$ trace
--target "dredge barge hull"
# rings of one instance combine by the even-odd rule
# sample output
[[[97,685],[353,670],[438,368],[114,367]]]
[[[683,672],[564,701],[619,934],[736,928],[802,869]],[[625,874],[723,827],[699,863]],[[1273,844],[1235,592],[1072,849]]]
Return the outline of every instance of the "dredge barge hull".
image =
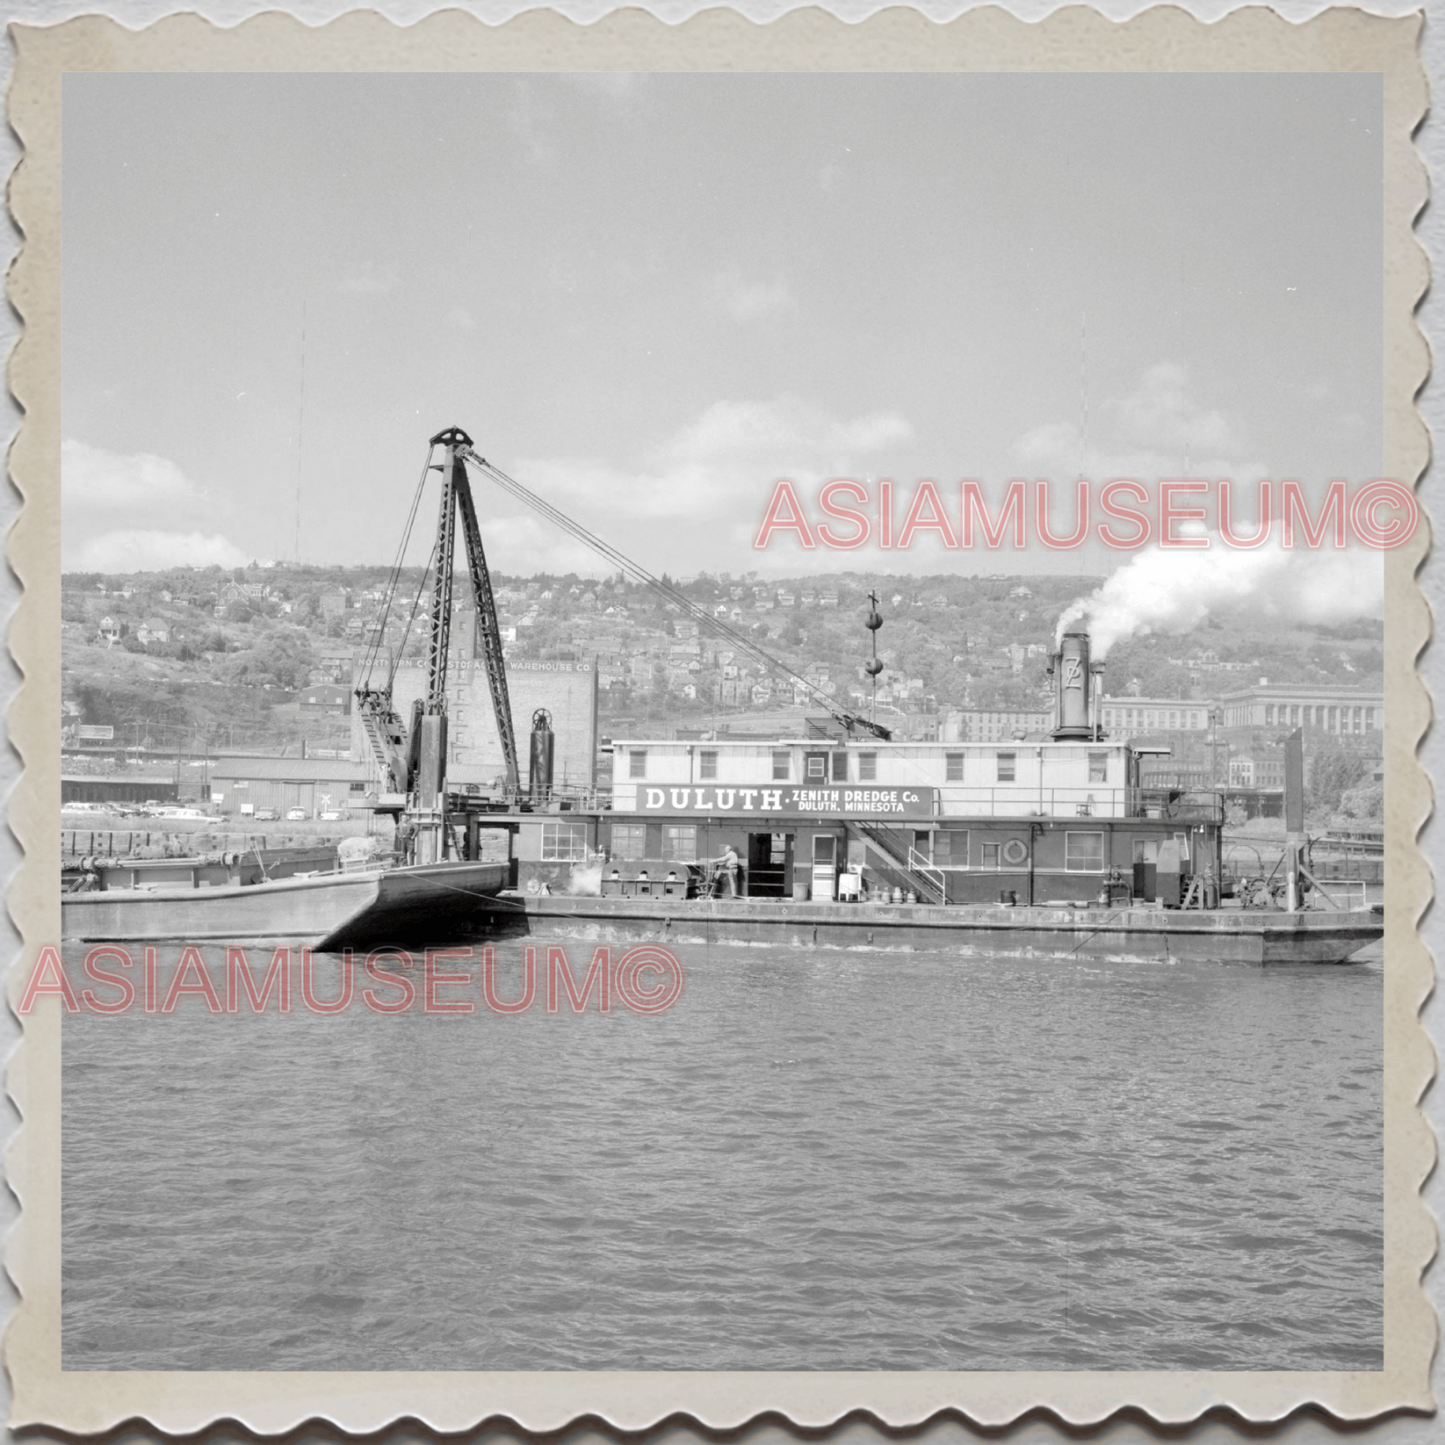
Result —
[[[509,865],[494,863],[445,863],[381,870],[289,878],[263,883],[214,886],[105,889],[62,896],[62,938],[69,941],[223,943],[271,940],[298,942],[319,951],[362,950],[389,944],[445,942],[476,935],[490,926],[496,895],[508,879]]]
[[[948,952],[964,957],[1022,957],[1288,965],[1345,963],[1384,935],[1382,914],[1227,910],[1191,912],[1157,909],[1074,909],[1048,906],[980,907],[865,903],[841,904],[738,900],[632,899],[519,895],[500,898],[496,932],[605,941],[683,944],[767,944],[788,946]]]

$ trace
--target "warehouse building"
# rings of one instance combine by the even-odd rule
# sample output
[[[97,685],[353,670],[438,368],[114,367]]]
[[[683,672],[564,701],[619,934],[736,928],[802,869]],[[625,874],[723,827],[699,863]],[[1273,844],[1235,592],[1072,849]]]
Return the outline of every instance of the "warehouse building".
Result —
[[[211,801],[224,816],[252,816],[257,812],[272,811],[282,818],[293,808],[302,808],[310,819],[327,812],[347,812],[351,804],[360,802],[366,790],[366,766],[345,758],[307,758],[264,756],[221,756],[211,764]]]

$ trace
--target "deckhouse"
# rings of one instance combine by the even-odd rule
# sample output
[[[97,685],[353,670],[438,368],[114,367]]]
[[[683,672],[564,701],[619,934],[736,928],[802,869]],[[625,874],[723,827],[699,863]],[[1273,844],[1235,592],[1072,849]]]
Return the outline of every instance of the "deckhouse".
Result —
[[[1190,874],[1218,866],[1220,808],[1216,798],[1141,788],[1138,754],[1121,741],[1030,741],[1001,745],[908,743],[841,737],[735,741],[615,740],[611,814],[602,825],[599,843],[608,863],[665,871],[734,849],[745,864],[743,883],[749,896],[833,898],[839,891],[897,889],[936,902],[1094,900],[1110,882],[1127,889],[1143,898],[1157,897],[1160,851],[1176,881],[1164,888],[1165,902]]]
[[[681,739],[615,738],[610,807],[525,821],[518,826],[518,857],[529,876],[564,882],[562,865],[601,859],[604,886],[683,889],[700,865],[733,849],[741,861],[741,891],[751,897],[828,899],[896,893],[932,903],[1140,900],[1178,903],[1193,879],[1209,885],[1220,875],[1220,796],[1142,786],[1140,759],[1151,750],[1105,735],[1093,713],[1097,675],[1089,668],[1087,637],[1070,633],[1056,662],[1058,705],[1052,737],[988,743],[899,742],[821,720],[808,737]]]

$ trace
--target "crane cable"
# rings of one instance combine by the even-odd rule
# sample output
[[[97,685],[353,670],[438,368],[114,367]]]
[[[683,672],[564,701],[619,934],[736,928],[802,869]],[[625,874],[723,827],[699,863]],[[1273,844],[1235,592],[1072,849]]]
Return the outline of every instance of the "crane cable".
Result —
[[[427,589],[427,581],[436,562],[439,545],[439,538],[433,541],[432,549],[427,563],[423,569],[421,581],[411,607],[400,644],[392,658],[388,672],[387,685],[388,693],[393,686],[396,672],[412,634],[413,625],[423,597]]]
[[[363,686],[369,686],[372,672],[379,657],[389,616],[399,585],[404,558],[418,513],[434,448],[429,446],[399,546],[386,583],[384,605],[372,640],[363,659]],[[391,687],[400,653],[389,670],[387,688]],[[407,626],[408,637],[420,597],[420,590]],[[423,572],[422,585],[424,589],[429,562]],[[437,547],[433,543],[433,557]],[[402,645],[404,649],[406,639],[404,635]]]
[[[887,729],[847,712],[828,693],[769,654],[749,638],[718,619],[709,611],[654,575],[469,448],[460,447],[457,453],[479,468],[507,493],[529,506],[633,578],[653,588],[680,609],[721,637],[734,643],[760,665],[787,678],[804,689],[835,718],[847,724],[857,723],[885,739],[890,735]]]

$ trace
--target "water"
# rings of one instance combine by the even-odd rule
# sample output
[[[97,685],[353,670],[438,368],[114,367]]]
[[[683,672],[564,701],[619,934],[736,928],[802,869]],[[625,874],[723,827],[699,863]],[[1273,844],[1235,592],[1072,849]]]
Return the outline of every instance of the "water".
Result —
[[[680,950],[687,990],[664,1016],[546,1014],[542,1000],[526,1015],[316,1014],[212,1016],[192,997],[168,1017],[75,1015],[64,1021],[63,1354],[65,1369],[1378,1369],[1382,1367],[1382,966],[1319,969],[955,960],[935,955],[700,945]],[[501,949],[500,993],[515,995],[518,949]],[[567,945],[579,978],[591,950]]]

